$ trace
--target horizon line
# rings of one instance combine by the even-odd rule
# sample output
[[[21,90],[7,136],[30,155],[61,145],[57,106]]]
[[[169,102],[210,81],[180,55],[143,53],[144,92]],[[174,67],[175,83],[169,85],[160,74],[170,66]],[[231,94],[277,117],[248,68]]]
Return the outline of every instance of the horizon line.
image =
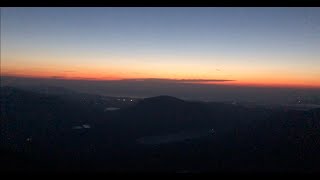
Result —
[[[279,88],[284,89],[282,88],[299,89],[320,89],[320,86],[304,85],[281,84],[266,84],[250,83],[240,82],[236,80],[228,79],[183,79],[161,78],[116,78],[112,79],[90,78],[83,78],[77,77],[71,78],[67,78],[59,76],[55,77],[55,76],[50,77],[32,76],[7,75],[0,74],[0,78],[6,78],[29,79],[42,79],[51,80],[74,81],[85,81],[108,82],[123,82],[127,81],[132,82],[149,82],[156,83],[154,82],[161,83],[191,84],[198,85],[213,85],[233,87],[238,87],[261,88]],[[237,82],[235,81],[239,82],[234,84],[231,82]]]

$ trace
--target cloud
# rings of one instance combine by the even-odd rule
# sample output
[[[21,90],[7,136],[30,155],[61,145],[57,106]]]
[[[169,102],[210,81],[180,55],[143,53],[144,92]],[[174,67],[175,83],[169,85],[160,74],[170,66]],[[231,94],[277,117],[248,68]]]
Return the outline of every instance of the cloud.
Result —
[[[50,78],[55,79],[65,79],[67,77],[63,76],[50,76]]]
[[[119,81],[134,82],[145,82],[156,83],[154,82],[161,83],[193,83],[210,82],[221,82],[234,81],[236,80],[222,79],[175,79],[157,78],[141,78],[137,79],[124,79]]]

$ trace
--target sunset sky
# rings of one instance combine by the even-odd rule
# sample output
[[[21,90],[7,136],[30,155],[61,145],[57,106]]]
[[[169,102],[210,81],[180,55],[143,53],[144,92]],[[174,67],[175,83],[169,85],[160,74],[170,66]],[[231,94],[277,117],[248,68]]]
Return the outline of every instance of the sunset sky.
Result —
[[[320,8],[1,8],[1,75],[41,77],[75,79],[95,79],[102,80],[125,79],[153,78],[168,79],[191,79],[234,80],[230,81],[195,82],[199,83],[219,83],[233,85],[315,87],[320,88]]]

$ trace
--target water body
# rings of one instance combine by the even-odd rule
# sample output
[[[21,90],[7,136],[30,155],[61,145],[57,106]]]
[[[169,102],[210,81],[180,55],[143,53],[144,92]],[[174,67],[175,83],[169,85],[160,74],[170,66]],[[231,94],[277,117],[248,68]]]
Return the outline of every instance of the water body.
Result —
[[[112,111],[119,110],[121,108],[113,107],[108,107],[104,110],[107,111]]]
[[[193,139],[199,138],[207,136],[211,136],[215,134],[215,131],[212,129],[208,130],[192,132],[182,132],[171,134],[160,136],[150,136],[144,137],[137,139],[137,142],[141,144],[149,144],[151,145],[169,143],[180,142]]]
[[[73,126],[72,129],[90,129],[91,127],[91,126],[87,124],[84,124],[80,126]]]

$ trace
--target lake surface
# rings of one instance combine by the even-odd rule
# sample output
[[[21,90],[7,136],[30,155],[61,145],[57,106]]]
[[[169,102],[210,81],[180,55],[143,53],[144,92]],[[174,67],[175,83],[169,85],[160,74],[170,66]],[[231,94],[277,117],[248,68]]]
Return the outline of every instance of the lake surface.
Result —
[[[182,132],[171,134],[159,136],[148,136],[137,139],[137,142],[141,144],[162,144],[167,143],[180,142],[193,139],[204,137],[206,136],[210,136],[214,135],[215,132],[211,129],[208,130],[199,131],[193,132]]]

